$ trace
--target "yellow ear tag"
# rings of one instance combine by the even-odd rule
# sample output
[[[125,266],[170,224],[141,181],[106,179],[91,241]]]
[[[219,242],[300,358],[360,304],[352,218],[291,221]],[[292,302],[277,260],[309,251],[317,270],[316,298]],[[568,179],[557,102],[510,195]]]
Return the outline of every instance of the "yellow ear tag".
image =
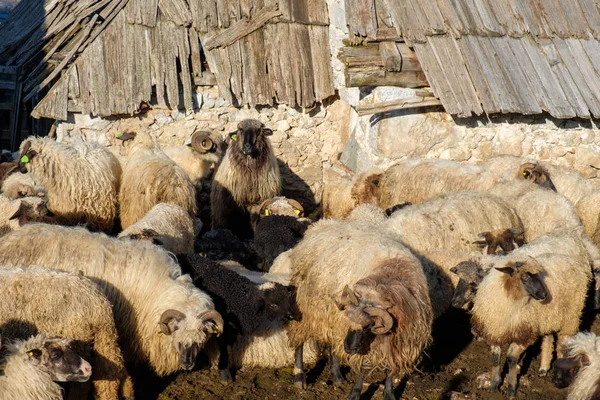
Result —
[[[193,150],[193,147],[191,145],[187,145],[187,148],[191,150]]]
[[[300,215],[300,210],[296,209],[294,209],[294,213],[297,215]]]
[[[30,160],[27,155],[23,155],[20,160],[23,163],[28,163]]]
[[[267,209],[266,208],[264,212],[265,216],[269,216],[270,214],[269,210]]]
[[[237,141],[238,139],[238,138],[237,134],[233,134],[230,136],[232,140]]]
[[[219,334],[219,329],[217,325],[214,325],[213,328],[213,333],[217,335]]]
[[[123,136],[123,132],[119,132],[121,133],[117,133],[116,136],[118,138],[122,136]]]

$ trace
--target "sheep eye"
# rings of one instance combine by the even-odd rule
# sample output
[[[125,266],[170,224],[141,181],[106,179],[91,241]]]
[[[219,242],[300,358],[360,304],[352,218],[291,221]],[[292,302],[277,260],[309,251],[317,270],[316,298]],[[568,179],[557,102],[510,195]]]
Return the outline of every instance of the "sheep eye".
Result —
[[[58,349],[52,349],[50,353],[50,359],[54,361],[58,360],[59,359],[63,356],[63,354],[62,350]]]
[[[272,309],[276,309],[280,307],[276,304],[274,303],[272,303],[271,305],[270,303],[270,308]]]

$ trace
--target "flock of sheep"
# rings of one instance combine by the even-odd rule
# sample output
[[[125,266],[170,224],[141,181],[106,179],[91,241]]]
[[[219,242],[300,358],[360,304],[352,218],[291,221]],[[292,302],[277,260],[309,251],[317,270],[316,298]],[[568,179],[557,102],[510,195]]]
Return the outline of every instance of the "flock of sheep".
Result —
[[[506,396],[516,397],[521,357],[527,348],[541,339],[540,375],[552,372],[555,385],[569,388],[568,400],[600,399],[600,341],[593,333],[577,333],[585,306],[600,309],[600,189],[572,170],[534,160],[501,155],[477,165],[425,159],[401,161],[387,170],[358,175],[325,185],[319,215],[304,216],[303,206],[295,200],[282,197],[279,167],[268,138],[273,133],[257,120],[245,120],[223,140],[219,133],[196,132],[181,146],[160,148],[148,134],[121,132],[110,149],[78,139],[60,143],[48,138],[26,138],[17,154],[0,164],[0,399],[113,399],[134,397],[134,384],[125,367],[144,362],[160,376],[194,368],[198,353],[205,353],[224,384],[232,380],[231,369],[254,366],[273,368],[293,366],[293,383],[301,390],[306,384],[304,364],[328,357],[333,385],[343,382],[340,364],[350,365],[358,374],[348,399],[359,400],[364,379],[375,369],[385,372],[383,399],[392,400],[394,381],[413,371],[432,340],[432,323],[452,306],[469,310],[473,333],[491,346],[491,371],[482,384],[489,391],[499,391],[503,381],[502,348],[507,347]],[[214,169],[210,195],[211,229],[232,231],[239,239],[251,239],[258,258],[253,271],[232,260],[213,259],[197,252],[201,227],[197,194]]]

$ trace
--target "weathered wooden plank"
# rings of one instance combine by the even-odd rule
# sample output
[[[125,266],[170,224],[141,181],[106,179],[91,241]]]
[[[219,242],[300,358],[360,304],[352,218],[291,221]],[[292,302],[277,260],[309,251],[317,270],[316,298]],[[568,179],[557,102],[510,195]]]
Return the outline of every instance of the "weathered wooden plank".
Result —
[[[296,66],[299,70],[295,68],[296,76],[300,77],[301,89],[301,93],[296,92],[297,103],[303,107],[309,107],[313,105],[315,101],[314,80],[313,82],[314,72],[311,56],[311,51],[310,36],[308,30],[309,26],[297,24],[290,24],[290,35],[298,55],[296,59]]]
[[[386,69],[386,70],[394,72],[400,72],[402,65],[402,58],[398,48],[396,46],[396,42],[380,42],[379,47],[380,55],[382,63]]]
[[[80,87],[80,95],[78,99],[78,104],[81,108],[81,112],[84,114],[91,114],[92,110],[90,94],[89,87],[90,89],[90,77],[89,72],[90,72],[86,66],[86,62],[87,54],[92,51],[89,47],[82,56],[78,57],[74,64],[77,68],[78,80]]]
[[[54,87],[50,91],[36,106],[33,110],[31,114],[34,118],[42,118],[42,117],[60,120],[66,120],[68,116],[67,106],[68,100],[69,74],[64,74]]]
[[[192,21],[192,25],[199,33],[204,34],[218,26],[218,15],[216,3],[212,0],[188,0],[189,4],[191,17]]]
[[[600,12],[598,6],[597,0],[578,0],[583,15],[586,20],[587,25],[595,39],[600,39]]]
[[[416,0],[412,0],[411,3],[424,29],[424,34],[429,35],[437,35],[446,33],[446,29],[443,17],[441,14],[435,1],[431,1],[425,2]]]
[[[479,99],[486,113],[497,113],[501,111],[499,104],[497,104],[497,100],[493,94],[490,87],[491,85],[485,77],[484,70],[477,46],[478,45],[472,36],[463,36],[457,43],[460,49]]]
[[[589,39],[588,27],[584,16],[580,7],[577,0],[574,1],[570,0],[559,0],[560,6],[563,12],[563,16],[566,22],[569,26],[570,37],[573,37],[583,39]]]
[[[591,97],[589,98],[588,105],[593,102],[593,107],[590,105],[590,109],[596,118],[600,116],[600,77],[582,45],[581,40],[573,38],[564,40],[564,42],[557,39],[554,40],[555,44],[563,42],[574,57],[570,60],[565,62],[567,65],[572,64],[582,76],[582,82],[577,82],[581,92],[586,90],[581,88],[581,84],[586,85],[589,90]],[[560,52],[564,57],[562,43],[557,46]]]
[[[161,21],[154,29],[150,30],[151,38],[152,81],[156,89],[157,104],[161,107],[166,107],[165,88],[165,55],[162,48],[162,34]]]
[[[203,43],[203,47],[207,50],[211,50],[217,47],[225,47],[264,26],[268,21],[277,16],[282,15],[282,12],[272,6],[267,8],[264,8],[257,12],[254,18],[250,20],[240,20],[218,34],[207,39]]]
[[[420,10],[414,2],[405,1],[402,8],[403,10],[400,15],[403,19],[403,24],[408,24],[409,26],[407,32],[411,42],[422,42],[426,41],[426,35],[430,35],[434,34],[433,30],[430,28],[428,19]]]
[[[466,0],[462,1],[454,0],[450,0],[451,4],[455,7],[458,16],[461,22],[462,29],[461,34],[480,35],[485,35],[485,29],[477,10],[472,0]]]
[[[377,32],[375,2],[374,0],[346,0],[346,9],[345,11],[350,30],[357,36],[369,38],[375,38]]]
[[[194,76],[193,79],[193,84],[196,86],[215,86],[217,85],[217,81],[215,76],[212,72],[205,71],[200,77]]]
[[[482,24],[485,31],[489,34],[493,36],[500,36],[506,33],[498,21],[491,7],[491,2],[487,0],[474,0],[474,4],[481,19]]]
[[[141,20],[141,24],[150,27],[155,27],[157,22],[158,8],[158,0],[140,0]]]
[[[346,71],[346,87],[389,86],[395,86],[407,88],[418,88],[427,86],[430,84],[423,72],[388,72],[383,69],[374,67],[362,67],[360,68],[348,68]]]
[[[188,30],[191,56],[192,72],[194,76],[202,76],[202,67],[201,54],[200,41],[196,31],[193,28]]]
[[[240,40],[240,49],[242,53],[243,65],[243,88],[244,102],[253,107],[257,105],[273,105],[273,95],[270,87],[269,76],[267,73],[264,44],[264,36],[262,30],[257,30]]]
[[[78,73],[77,66],[74,62],[69,68],[67,72],[70,76],[69,77],[69,82],[68,95],[69,99],[76,99],[80,97],[80,89]]]
[[[229,63],[228,57],[224,60],[221,54],[223,53],[228,54],[228,48],[223,49],[219,48],[211,51],[207,51],[205,54],[208,65],[209,65],[210,71],[214,73],[219,91],[219,95],[231,104],[234,104],[233,97],[230,88],[231,66]]]
[[[548,24],[543,16],[541,7],[535,1],[535,3],[529,0],[509,0],[513,2],[513,7],[523,19],[526,26],[526,30],[530,32],[535,36],[541,38],[549,38],[552,32]]]
[[[239,104],[243,104],[243,98],[244,94],[243,85],[243,67],[244,61],[240,45],[242,44],[238,41],[224,49],[227,50],[226,54],[231,65],[230,87],[232,92]]]
[[[573,107],[577,113],[577,116],[584,118],[590,118],[590,111],[583,94],[579,89],[566,66],[552,41],[548,40],[543,43],[538,42],[540,44],[547,61],[560,84],[569,102]]]
[[[526,44],[531,43],[529,37],[525,38],[509,38],[510,48],[514,54],[514,58],[524,73],[524,77],[528,82],[532,94],[541,108],[557,118],[564,118],[575,117],[576,113],[567,100],[558,81],[556,79],[545,58],[540,54],[534,57],[535,65],[529,52],[539,53],[539,48]]]
[[[109,107],[112,114],[126,114],[129,112],[128,107],[131,102],[131,93],[127,89],[132,86],[129,77],[131,74],[128,69],[126,41],[127,35],[125,29],[126,19],[124,13],[120,13],[107,28],[103,34],[104,54],[104,64],[97,67],[105,69],[108,85],[107,89],[109,97]]]
[[[471,109],[460,103],[459,99],[457,99],[452,89],[451,85],[446,78],[443,68],[439,64],[434,51],[429,43],[424,44],[415,44],[415,50],[422,61],[423,68],[428,81],[437,97],[439,97],[447,111],[452,114],[469,114]]]
[[[571,36],[569,24],[560,5],[559,0],[545,0],[540,3],[542,14],[547,22],[550,29],[554,34],[562,38],[566,38]],[[572,3],[571,7],[573,7]]]
[[[434,98],[414,97],[404,99],[388,101],[372,104],[357,105],[355,109],[360,117],[361,116],[398,110],[405,109],[409,109],[442,105],[442,104],[439,100]]]
[[[107,89],[109,82],[107,81],[106,70],[103,68],[98,68],[99,65],[105,65],[104,52],[103,37],[99,37],[98,40],[91,43],[87,57],[86,67],[90,76],[88,89],[90,93],[91,113],[96,116],[108,116],[112,114],[109,106],[109,93]]]
[[[176,31],[178,35],[178,56],[181,67],[180,79],[183,87],[183,104],[186,110],[192,110],[193,106],[192,93],[193,95],[192,80],[192,73],[190,69],[189,58],[190,60],[190,48],[187,29],[183,28],[177,28]]]
[[[521,37],[525,31],[525,26],[522,18],[516,14],[511,0],[497,0],[486,3],[487,4],[504,33],[512,37]]]
[[[464,30],[462,23],[454,6],[451,2],[451,0],[436,0],[437,5],[443,17],[445,24],[450,32],[451,32],[454,38],[459,38]]]
[[[327,7],[327,2],[320,0],[308,0],[307,3],[308,19],[307,23],[312,24],[320,24],[329,25],[329,15]],[[298,22],[303,22],[302,20]]]
[[[177,31],[185,28],[178,27],[170,21],[159,21],[158,26],[160,26],[161,36],[161,48],[164,55],[163,62],[164,60],[165,81],[168,106],[173,109],[178,107],[179,103],[179,83],[177,71],[178,39]]]
[[[311,43],[311,51],[313,74],[315,100],[320,101],[335,94],[335,90],[333,84],[333,79],[329,46],[329,29],[326,27],[314,25],[316,26],[308,26],[310,45]]]
[[[138,70],[138,64],[137,57],[141,57],[140,50],[138,47],[137,31],[136,27],[141,27],[141,25],[129,24],[125,24],[125,31],[127,47],[126,57],[127,69],[129,75],[127,85],[124,89],[127,93],[128,104],[127,108],[129,113],[133,113],[138,107],[142,99],[142,94],[138,90],[139,86],[138,81],[143,78],[142,71]]]
[[[169,20],[173,22],[177,25],[184,26],[190,26],[192,21],[189,8],[186,0],[159,0],[158,6],[162,12]]]
[[[518,104],[518,112],[524,114],[537,114],[543,112],[537,101],[528,80],[525,75],[533,72],[527,71],[523,71],[516,60],[507,37],[494,37],[489,39],[498,64],[504,72],[504,81],[510,83],[510,91],[516,104]]]
[[[266,44],[274,43],[267,47],[269,73],[272,74],[271,79],[273,85],[275,89],[276,97],[278,102],[287,104],[292,107],[297,106],[295,92],[296,84],[295,80],[296,78],[292,70],[292,64],[293,60],[291,56],[289,24],[285,23],[268,25],[264,28],[269,32],[270,41]]]

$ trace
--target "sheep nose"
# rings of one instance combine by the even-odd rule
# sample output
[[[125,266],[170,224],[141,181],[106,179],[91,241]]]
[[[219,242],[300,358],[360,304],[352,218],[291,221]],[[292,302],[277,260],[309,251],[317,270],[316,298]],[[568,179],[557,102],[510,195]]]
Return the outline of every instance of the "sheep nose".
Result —
[[[83,375],[88,377],[91,376],[92,372],[92,368],[89,362],[85,361],[82,361],[82,363],[80,367],[80,371],[81,370]]]
[[[289,320],[294,320],[295,318],[293,314],[289,313],[285,315],[286,319]]]
[[[247,155],[251,153],[252,151],[252,146],[249,144],[247,143],[243,145],[242,150],[243,154]]]

